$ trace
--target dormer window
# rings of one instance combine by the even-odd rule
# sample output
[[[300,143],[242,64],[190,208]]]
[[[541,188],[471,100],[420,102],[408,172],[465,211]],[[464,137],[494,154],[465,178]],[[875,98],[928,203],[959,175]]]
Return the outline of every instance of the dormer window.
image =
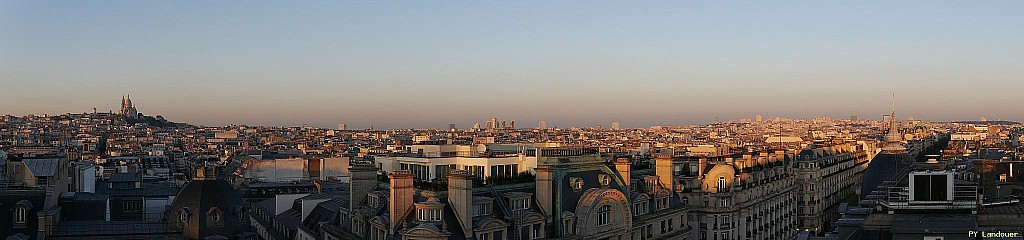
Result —
[[[213,206],[207,213],[207,223],[209,227],[219,227],[223,226],[223,212],[217,208]]]
[[[473,211],[473,215],[474,217],[491,215],[492,211],[492,203],[480,203],[482,204],[478,204],[474,205]]]
[[[570,178],[570,187],[575,191],[581,191],[583,187],[584,183],[582,179],[580,178]]]
[[[522,198],[518,199],[513,199],[512,202],[512,207],[514,210],[529,209],[530,207],[529,198]]]
[[[439,209],[420,208],[422,209],[418,209],[418,214],[419,218],[417,218],[421,221],[441,221],[441,214],[440,209]]]
[[[599,177],[601,185],[606,187],[610,185],[611,181],[611,177],[608,175],[600,175],[600,177]]]
[[[28,213],[33,207],[32,203],[26,200],[21,200],[15,204],[14,212],[13,217],[14,222],[13,227],[16,229],[20,229],[28,227],[27,221],[29,217]]]
[[[635,204],[634,205],[634,216],[638,216],[646,214],[649,212],[649,201],[640,201],[639,203]]]
[[[16,208],[14,217],[14,223],[17,224],[27,224],[27,210],[23,207],[20,206]]]
[[[725,177],[719,177],[718,182],[718,189],[717,189],[719,193],[723,193],[726,192],[727,183]]]
[[[660,210],[667,209],[669,204],[668,197],[661,197],[656,200],[656,206],[658,210]]]

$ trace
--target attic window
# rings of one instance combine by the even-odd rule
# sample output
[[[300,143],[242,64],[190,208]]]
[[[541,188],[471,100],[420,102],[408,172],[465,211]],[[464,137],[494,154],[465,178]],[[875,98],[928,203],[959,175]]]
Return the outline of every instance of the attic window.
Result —
[[[492,204],[490,203],[480,203],[482,204],[478,204],[474,205],[473,212],[473,217],[490,215],[492,212]]]
[[[212,207],[207,213],[207,223],[209,227],[219,227],[223,226],[223,212],[217,208],[216,207]]]
[[[718,187],[717,191],[720,193],[726,192],[727,183],[725,177],[719,177],[718,182]]]
[[[418,209],[418,214],[420,222],[421,221],[441,221],[441,213],[440,209],[432,209],[420,208],[422,209]]]
[[[189,208],[186,207],[181,209],[177,212],[177,221],[183,226],[187,225],[191,214],[191,212]]]
[[[19,225],[23,227],[27,224],[27,212],[26,208],[22,206],[19,206],[15,209],[14,220],[15,225]]]
[[[522,198],[518,199],[513,199],[512,202],[512,209],[516,210],[519,209],[529,209],[529,198]]]
[[[575,191],[581,191],[583,187],[584,183],[582,179],[580,178],[571,178],[570,181],[570,187]]]

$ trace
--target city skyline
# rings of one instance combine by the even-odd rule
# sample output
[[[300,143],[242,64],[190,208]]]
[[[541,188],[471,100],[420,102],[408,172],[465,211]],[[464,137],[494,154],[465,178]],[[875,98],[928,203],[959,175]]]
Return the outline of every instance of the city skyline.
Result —
[[[889,111],[890,94],[897,93],[899,117],[938,121],[991,119],[1024,121],[1024,113],[1004,110],[1024,108],[1018,93],[1024,86],[1024,63],[1020,59],[1024,30],[1013,25],[1023,21],[1021,2],[983,5],[968,3],[813,3],[774,5],[727,3],[622,4],[609,2],[590,2],[585,9],[573,4],[432,2],[271,3],[245,6],[230,3],[92,2],[71,3],[8,1],[0,3],[0,81],[7,91],[0,98],[0,115],[54,114],[117,110],[117,95],[131,94],[140,113],[163,116],[172,121],[212,126],[235,124],[294,126],[305,124],[329,128],[343,122],[351,128],[444,128],[449,122],[466,129],[493,116],[531,127],[541,120],[558,127],[610,126],[613,121],[630,128],[654,125],[701,124],[760,115],[791,118],[856,116],[876,120]]]

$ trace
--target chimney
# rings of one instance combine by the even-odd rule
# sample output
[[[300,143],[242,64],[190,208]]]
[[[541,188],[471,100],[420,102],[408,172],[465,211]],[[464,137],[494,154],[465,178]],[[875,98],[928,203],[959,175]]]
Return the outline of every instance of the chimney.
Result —
[[[544,215],[554,216],[553,210],[554,196],[553,180],[554,178],[554,169],[546,165],[541,165],[535,168],[536,176],[536,182],[535,186],[536,196],[536,200]],[[547,218],[549,222],[554,218]]]
[[[631,181],[631,177],[630,173],[631,169],[631,164],[632,162],[630,158],[622,157],[617,159],[614,164],[616,170],[623,180],[627,191],[630,189]]]
[[[390,174],[389,173],[390,183],[389,209],[390,211],[390,235],[396,235],[398,229],[403,225],[399,224],[412,212],[413,202],[413,197],[415,190],[413,187],[413,179],[414,175],[407,170],[397,170]]]
[[[468,171],[462,170],[452,170],[448,176],[448,198],[449,204],[452,208],[460,225],[467,236],[476,236],[473,232],[472,216],[473,200],[473,178]]]
[[[674,191],[673,165],[673,158],[672,154],[663,153],[656,155],[656,174],[658,177],[660,182],[666,187],[672,191]]]
[[[368,195],[377,185],[377,169],[371,166],[363,164],[354,164],[349,167],[350,175],[350,199],[348,208],[351,212],[363,204]]]
[[[705,170],[706,170],[708,164],[707,161],[708,161],[707,158],[702,156],[698,160],[698,174],[699,178],[703,179]],[[750,165],[752,165],[756,164],[756,162],[755,162]]]

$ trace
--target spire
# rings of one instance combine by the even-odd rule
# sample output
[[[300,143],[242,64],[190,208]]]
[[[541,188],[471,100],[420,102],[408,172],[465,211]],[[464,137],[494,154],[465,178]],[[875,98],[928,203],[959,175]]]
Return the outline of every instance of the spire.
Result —
[[[895,117],[895,93],[893,93],[892,96],[892,111],[890,117],[891,115],[891,120],[894,121]]]
[[[895,118],[895,94],[893,93],[892,107],[892,111],[890,115],[890,121],[889,130],[884,137],[885,141],[881,150],[885,153],[892,154],[900,154],[905,152],[906,150],[905,146],[902,145],[903,138],[900,134]]]

